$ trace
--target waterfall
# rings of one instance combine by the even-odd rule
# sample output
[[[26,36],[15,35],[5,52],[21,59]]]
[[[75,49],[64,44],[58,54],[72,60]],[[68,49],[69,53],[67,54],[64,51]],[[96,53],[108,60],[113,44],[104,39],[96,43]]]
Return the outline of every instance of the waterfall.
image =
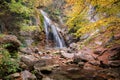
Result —
[[[44,27],[46,35],[46,43],[49,44],[48,39],[49,41],[50,34],[52,34],[53,38],[52,40],[54,40],[55,46],[59,48],[61,48],[65,47],[65,43],[63,37],[62,36],[58,31],[59,29],[53,21],[48,17],[47,13],[46,13],[42,10],[40,10],[40,11],[44,18]]]

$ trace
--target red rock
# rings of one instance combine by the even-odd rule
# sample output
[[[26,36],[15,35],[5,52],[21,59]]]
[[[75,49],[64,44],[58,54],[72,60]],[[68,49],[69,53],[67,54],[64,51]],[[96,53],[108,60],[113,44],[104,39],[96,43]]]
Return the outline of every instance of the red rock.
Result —
[[[31,55],[25,55],[27,56],[23,55],[21,58],[21,61],[25,63],[28,67],[33,67],[36,61],[38,61],[38,59]]]
[[[98,57],[98,60],[103,62],[104,64],[108,64],[109,54],[107,51],[106,53],[105,53],[102,55]]]
[[[67,58],[73,58],[75,56],[73,55],[75,54],[71,53],[72,54],[63,52],[61,54],[62,57]]]
[[[80,53],[76,53],[74,57],[74,59],[77,59],[87,61],[91,61],[92,60],[93,62],[94,58],[91,53],[84,53],[78,52]]]
[[[30,71],[24,70],[26,71],[22,71],[21,74],[22,80],[36,80],[36,76],[29,72]]]
[[[119,40],[120,38],[120,34],[116,34],[118,35],[115,35],[115,40]]]
[[[95,70],[102,69],[100,67],[92,65],[93,64],[86,63],[83,68],[83,69],[88,70]]]
[[[120,60],[117,60],[113,61],[108,61],[108,64],[112,67],[120,67]]]

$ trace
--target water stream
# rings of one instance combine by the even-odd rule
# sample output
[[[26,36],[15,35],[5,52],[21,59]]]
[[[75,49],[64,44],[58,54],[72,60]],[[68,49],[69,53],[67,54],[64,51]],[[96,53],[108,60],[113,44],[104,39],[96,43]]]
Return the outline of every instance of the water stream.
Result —
[[[49,39],[50,37],[53,38],[52,40],[54,41],[55,45],[55,47],[61,48],[65,47],[65,42],[62,36],[59,32],[58,29],[59,29],[56,24],[57,23],[55,23],[48,17],[47,13],[42,10],[40,10],[40,11],[44,18],[44,27],[46,35],[46,43],[49,44]],[[51,36],[52,34],[52,37]]]

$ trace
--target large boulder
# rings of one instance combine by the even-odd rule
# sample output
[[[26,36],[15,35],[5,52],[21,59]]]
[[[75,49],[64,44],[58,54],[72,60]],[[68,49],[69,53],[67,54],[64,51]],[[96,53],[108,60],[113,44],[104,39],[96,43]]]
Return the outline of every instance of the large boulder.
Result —
[[[93,61],[96,59],[89,53],[85,53],[79,52],[74,55],[74,60],[76,60],[76,59],[80,61],[86,61],[84,62]]]
[[[26,71],[22,71],[21,74],[22,80],[37,80],[36,76],[29,72],[30,71],[24,70]]]
[[[3,38],[3,43],[12,43],[14,46],[18,47],[22,44],[21,43],[15,35],[5,35]]]
[[[118,34],[114,36],[115,38],[115,40],[119,40],[120,38],[120,34]]]
[[[97,70],[102,69],[100,67],[87,63],[85,63],[85,66],[84,64],[83,69],[88,70]]]
[[[120,60],[120,46],[115,46],[117,47],[114,47],[110,49],[110,53],[111,53],[109,57],[109,60]]]
[[[36,62],[37,60],[38,62],[38,59],[32,55],[22,55],[21,58],[21,62],[25,63],[31,70]]]
[[[104,68],[113,67],[119,67],[120,65],[120,45],[114,45],[109,48],[103,49],[99,49],[95,51],[94,50],[94,54],[99,55],[95,58],[98,59],[99,62],[100,60],[100,66]]]
[[[37,70],[41,70],[41,66],[42,67],[46,66],[46,60],[41,60],[37,61],[34,65],[34,69]]]
[[[12,79],[20,78],[20,73],[14,73],[8,76],[11,80]]]
[[[108,61],[109,66],[114,67],[120,67],[120,60],[115,60],[117,61]]]
[[[45,60],[41,60],[37,62],[36,62],[34,66],[34,68],[37,72],[38,70],[38,74],[39,72],[45,75],[46,74],[47,75],[52,73],[52,71],[58,67],[60,66],[56,64],[57,65],[47,65],[46,61]]]
[[[28,47],[26,48],[21,48],[20,51],[22,53],[30,55],[33,53],[34,53],[32,49]]]
[[[73,58],[74,56],[74,54],[72,53],[68,53],[64,51],[61,51],[61,57],[64,58]]]
[[[8,49],[8,51],[12,53],[12,52],[17,51],[18,51],[19,47],[20,47],[21,43],[17,38],[15,35],[5,35],[2,39],[1,43],[6,45],[8,45],[4,47],[7,49]]]
[[[75,43],[71,43],[69,46],[69,47],[72,53],[73,52],[77,52],[79,47],[79,45]]]
[[[44,80],[54,80],[48,77],[44,77],[44,78],[41,79]]]

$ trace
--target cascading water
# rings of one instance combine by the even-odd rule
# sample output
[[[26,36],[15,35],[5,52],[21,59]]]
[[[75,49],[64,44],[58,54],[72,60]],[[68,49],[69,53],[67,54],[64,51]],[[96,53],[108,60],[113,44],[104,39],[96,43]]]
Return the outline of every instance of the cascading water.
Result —
[[[62,38],[61,34],[59,34],[57,29],[58,27],[54,24],[56,23],[53,23],[51,19],[48,17],[47,13],[46,13],[42,10],[40,10],[40,11],[44,18],[44,25],[46,36],[46,41],[48,45],[49,36],[51,32],[53,35],[53,39],[55,43],[56,47],[61,48],[65,47],[65,43],[63,38]]]

